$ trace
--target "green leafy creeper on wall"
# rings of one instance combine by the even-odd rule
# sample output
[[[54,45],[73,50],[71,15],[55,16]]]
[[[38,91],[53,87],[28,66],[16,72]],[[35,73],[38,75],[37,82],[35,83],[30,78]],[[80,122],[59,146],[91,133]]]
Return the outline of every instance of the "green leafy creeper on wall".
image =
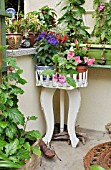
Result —
[[[85,13],[85,9],[81,6],[85,3],[85,0],[69,0],[65,3],[68,4],[62,8],[62,13],[64,13],[61,18],[58,19],[58,24],[62,24],[64,26],[65,24],[65,28],[68,35],[72,43],[73,42],[77,39],[80,43],[84,43],[86,42],[88,37],[90,37],[90,35],[87,31],[87,29],[90,27],[84,26],[83,22],[82,15],[83,14]],[[59,5],[63,0],[58,4]]]
[[[94,6],[95,13],[94,11],[93,16],[96,20],[96,23],[94,27],[94,29],[92,33],[93,36],[96,37],[96,43],[105,44],[111,44],[111,1],[107,3],[104,2],[104,0],[95,0],[93,1],[94,3],[93,7]]]

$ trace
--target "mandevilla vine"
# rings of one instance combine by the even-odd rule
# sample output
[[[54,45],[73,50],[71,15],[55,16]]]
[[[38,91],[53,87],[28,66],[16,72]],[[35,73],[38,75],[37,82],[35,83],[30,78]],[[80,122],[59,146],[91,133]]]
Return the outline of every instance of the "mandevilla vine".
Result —
[[[80,43],[84,43],[86,42],[88,37],[90,37],[90,35],[87,31],[87,29],[90,27],[84,26],[82,16],[83,13],[85,13],[85,9],[81,6],[85,3],[85,0],[68,0],[67,5],[62,8],[62,12],[64,13],[61,18],[58,19],[58,24],[62,24],[66,27],[66,31],[71,41],[72,42],[73,42],[77,39]]]
[[[92,35],[96,37],[96,43],[105,44],[111,44],[111,37],[110,39],[111,35],[111,12],[110,14],[111,8],[111,1],[109,2],[104,2],[104,0],[93,0],[94,4],[94,8],[95,12],[94,12],[93,16],[96,20],[96,25],[95,23],[94,29],[92,33]]]

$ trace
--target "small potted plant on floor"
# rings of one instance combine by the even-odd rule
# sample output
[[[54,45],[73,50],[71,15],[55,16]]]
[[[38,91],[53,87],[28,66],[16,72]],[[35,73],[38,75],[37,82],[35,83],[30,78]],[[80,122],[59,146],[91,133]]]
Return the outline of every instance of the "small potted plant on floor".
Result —
[[[32,154],[38,155],[42,154],[41,153],[38,146],[33,145],[41,136],[40,132],[36,130],[26,131],[25,132],[26,128],[27,122],[31,120],[35,120],[38,119],[34,116],[29,117],[29,115],[26,119],[25,117],[20,111],[18,107],[18,100],[17,95],[19,94],[23,94],[24,92],[19,86],[19,84],[23,85],[27,82],[19,76],[22,72],[22,71],[16,64],[16,62],[14,58],[7,58],[5,62],[8,64],[8,74],[3,76],[2,81],[0,85],[0,167],[3,168],[12,168],[16,169],[24,167],[25,169],[24,165],[28,163],[27,167],[27,169],[31,169],[29,167],[29,162],[27,162],[30,158]],[[38,162],[40,158],[36,157],[36,161]],[[35,161],[34,163],[36,165],[37,165]]]

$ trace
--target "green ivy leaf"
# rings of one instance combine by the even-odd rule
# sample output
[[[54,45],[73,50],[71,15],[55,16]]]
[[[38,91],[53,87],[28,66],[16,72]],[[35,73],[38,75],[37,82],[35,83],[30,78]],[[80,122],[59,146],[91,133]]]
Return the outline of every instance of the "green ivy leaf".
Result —
[[[7,143],[6,141],[2,140],[0,140],[0,150],[4,149],[3,148],[3,146],[4,148]],[[0,154],[1,156],[1,152]]]
[[[5,104],[7,100],[7,93],[1,93],[0,96],[0,100],[2,104]]]
[[[15,164],[15,162],[18,163],[19,161],[19,160],[16,156],[12,155],[14,156],[9,156],[9,160],[14,162]]]
[[[30,120],[35,120],[39,119],[35,116],[28,116],[27,118],[28,122]]]
[[[7,160],[9,160],[6,155],[7,154],[5,154],[2,152],[0,152],[0,160],[9,161]],[[0,162],[1,162],[2,161],[0,161]]]
[[[32,139],[33,136],[34,139],[38,139],[42,138],[42,137],[39,131],[35,130],[34,130],[27,132],[26,137],[27,138]]]
[[[17,152],[16,156],[21,160],[24,160],[25,161],[30,159],[30,154],[28,150],[22,148]]]
[[[1,84],[0,87],[1,89],[6,90],[8,88],[3,84]]]
[[[13,120],[13,122],[17,123],[21,125],[24,125],[25,120],[24,119],[24,115],[16,108],[10,108],[12,109],[8,109],[7,114],[9,117],[9,118]]]
[[[10,123],[9,127],[6,128],[6,137],[7,135],[10,139],[14,139],[13,138],[17,131],[17,128],[14,124]]]
[[[33,153],[40,156],[41,154],[41,150],[36,146],[31,146],[31,149]]]
[[[27,81],[21,78],[19,78],[17,82],[18,83],[22,84],[23,85],[27,83]]]
[[[13,105],[13,100],[9,100],[8,99],[7,104],[12,107]]]
[[[0,121],[0,127],[4,128],[3,129],[7,127],[8,125],[8,123],[3,121]]]
[[[29,151],[30,151],[30,146],[29,142],[25,142],[24,144],[24,148]]]
[[[0,161],[0,167],[1,167],[5,168],[3,167],[8,168],[22,168],[23,164],[24,163],[20,162],[18,163],[20,164],[9,161]]]
[[[19,142],[21,145],[24,144],[25,140],[25,138],[21,138],[20,137]]]
[[[7,156],[11,155],[16,153],[18,148],[19,148],[19,143],[18,139],[15,139],[15,140],[11,142],[4,147],[7,149],[5,149]]]
[[[75,80],[71,77],[66,77],[66,80],[69,85],[73,87],[76,87],[76,84]]]
[[[17,74],[22,74],[23,72],[23,70],[22,69],[18,69],[17,72]]]

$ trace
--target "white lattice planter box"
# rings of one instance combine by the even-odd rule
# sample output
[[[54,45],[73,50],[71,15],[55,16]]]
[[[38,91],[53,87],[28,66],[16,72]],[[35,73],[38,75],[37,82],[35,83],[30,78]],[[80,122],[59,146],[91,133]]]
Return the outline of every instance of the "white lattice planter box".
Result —
[[[48,75],[46,76],[41,75],[41,74],[43,70],[41,68],[40,70],[36,69],[36,86],[41,86],[49,88],[56,88],[63,89],[67,89],[71,90],[75,88],[71,86],[66,82],[62,83],[59,81],[55,81],[54,78],[55,75],[52,75],[50,78]],[[86,87],[88,84],[88,70],[82,73],[76,74],[73,75],[73,79],[75,80],[76,84],[76,88],[81,87]],[[68,74],[67,76],[69,76]]]

